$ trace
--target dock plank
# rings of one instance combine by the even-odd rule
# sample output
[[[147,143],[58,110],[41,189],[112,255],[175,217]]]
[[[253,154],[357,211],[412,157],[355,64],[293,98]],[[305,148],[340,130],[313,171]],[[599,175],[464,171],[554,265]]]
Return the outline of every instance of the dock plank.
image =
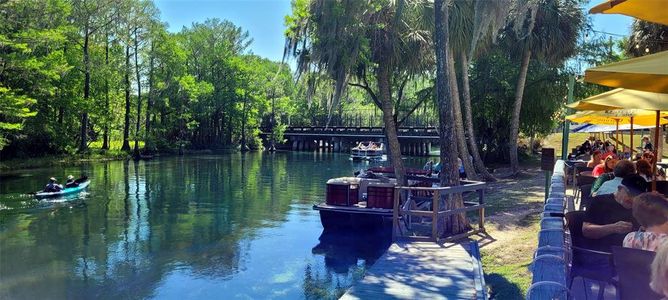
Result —
[[[340,298],[345,300],[358,299],[484,299],[484,280],[481,273],[477,244],[471,250],[471,244],[439,244],[432,242],[413,242],[394,243],[388,250],[366,273],[363,279],[353,286]]]

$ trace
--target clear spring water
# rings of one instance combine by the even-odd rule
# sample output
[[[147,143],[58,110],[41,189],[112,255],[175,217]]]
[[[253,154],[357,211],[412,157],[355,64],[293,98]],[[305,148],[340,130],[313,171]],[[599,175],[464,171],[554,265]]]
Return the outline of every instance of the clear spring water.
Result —
[[[311,208],[314,203],[323,201],[326,179],[341,176],[350,176],[353,171],[368,167],[368,163],[350,162],[346,154],[285,152],[212,155],[158,158],[150,161],[119,161],[92,163],[79,166],[9,171],[0,175],[0,299],[92,298],[227,299],[313,299],[336,298],[362,276],[365,269],[385,251],[390,242],[347,234],[323,235],[318,213]],[[38,201],[24,194],[41,188],[52,175],[62,180],[69,174],[77,175],[86,173],[92,181],[87,192],[65,198]],[[421,164],[422,160],[415,160],[413,165]]]

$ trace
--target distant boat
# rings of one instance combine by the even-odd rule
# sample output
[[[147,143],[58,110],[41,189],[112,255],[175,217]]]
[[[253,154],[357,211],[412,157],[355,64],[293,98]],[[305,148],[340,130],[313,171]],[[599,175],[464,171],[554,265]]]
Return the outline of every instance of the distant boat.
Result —
[[[63,189],[63,190],[55,192],[44,192],[42,191],[35,193],[35,197],[38,198],[48,198],[62,196],[69,195],[81,192],[82,191],[87,188],[90,183],[90,180],[87,180],[78,184],[80,185],[76,187],[66,188]]]
[[[351,156],[350,156],[352,160],[380,160],[385,159],[384,150],[384,145],[381,143],[375,143],[371,141],[363,142],[359,144],[355,147],[351,149]]]

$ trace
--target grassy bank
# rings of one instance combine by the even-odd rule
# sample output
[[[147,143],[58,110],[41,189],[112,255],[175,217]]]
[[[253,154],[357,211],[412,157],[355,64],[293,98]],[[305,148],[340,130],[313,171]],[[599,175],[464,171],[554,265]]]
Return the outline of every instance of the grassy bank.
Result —
[[[489,237],[480,240],[483,267],[487,286],[493,299],[524,299],[531,282],[531,274],[528,268],[530,264],[537,245],[537,235],[539,224],[539,214],[542,208],[544,196],[544,173],[534,166],[524,167],[523,174],[519,178],[505,179],[501,178],[498,182],[489,184],[485,197],[488,205],[486,223],[486,227]]]

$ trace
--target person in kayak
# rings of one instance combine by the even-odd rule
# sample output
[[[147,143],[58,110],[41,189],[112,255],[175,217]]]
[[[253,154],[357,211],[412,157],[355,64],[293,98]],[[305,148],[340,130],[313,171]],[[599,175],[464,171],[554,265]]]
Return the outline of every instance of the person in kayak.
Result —
[[[66,185],[65,183],[65,188],[70,188],[77,187],[79,186],[79,182],[75,181],[73,176],[71,175],[70,174],[67,178]]]
[[[49,180],[49,183],[45,186],[44,191],[45,192],[57,192],[62,190],[64,188],[59,184],[57,184],[57,180],[53,177],[52,176]]]

